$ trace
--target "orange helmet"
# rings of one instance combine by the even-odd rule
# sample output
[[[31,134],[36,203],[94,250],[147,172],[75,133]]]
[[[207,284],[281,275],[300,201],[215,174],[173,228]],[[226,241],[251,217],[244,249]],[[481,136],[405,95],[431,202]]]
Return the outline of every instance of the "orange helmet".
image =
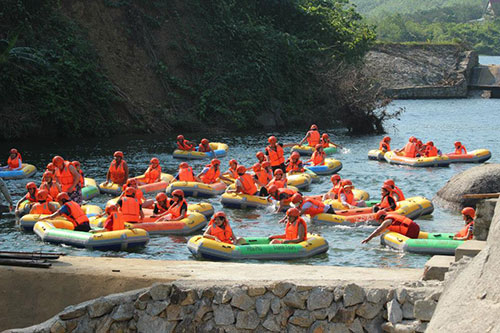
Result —
[[[106,214],[111,215],[111,212],[118,211],[118,209],[117,205],[113,204],[109,204],[111,205],[108,205],[105,209]]]
[[[220,160],[218,159],[212,159],[211,162],[212,165],[220,165]]]
[[[273,184],[271,185],[270,185],[268,189],[268,193],[275,193],[277,190],[277,186]]]
[[[310,130],[317,130],[318,129],[317,125],[313,124],[312,126],[311,124]]]
[[[300,211],[296,208],[290,208],[286,211],[286,215],[288,216],[292,216],[296,217],[300,216]]]
[[[157,165],[159,164],[159,159],[155,157],[150,160],[150,164]]]
[[[52,178],[53,176],[54,175],[50,172],[46,172],[48,171],[44,172],[42,179],[43,180],[45,180],[49,178],[49,177]]]
[[[294,151],[291,155],[291,158],[295,160],[300,158],[300,154],[298,152]]]
[[[69,195],[65,192],[62,192],[58,194],[56,198],[57,201],[60,202],[64,200],[69,201],[70,199]]]
[[[291,198],[291,202],[295,204],[303,200],[303,198],[301,194],[297,193],[295,193]]]
[[[331,176],[331,179],[330,177],[332,184],[334,181],[338,181],[337,182],[341,180],[341,176],[337,174],[335,174]]]
[[[384,190],[385,190],[390,193],[393,189],[391,185],[386,184],[382,184],[384,185],[380,188]]]
[[[342,187],[344,188],[349,187],[353,187],[353,185],[352,181],[348,179],[344,179],[342,182]]]
[[[155,198],[157,202],[158,201],[159,203],[159,201],[163,201],[167,200],[167,195],[163,192],[161,192],[157,194]]]
[[[391,140],[392,139],[388,136],[384,136],[383,141],[386,142],[390,142]]]
[[[137,185],[137,183],[136,179],[132,178],[130,178],[129,180],[128,178],[126,185],[128,186]]]
[[[209,140],[205,138],[204,137],[201,141],[201,144],[204,145],[208,145],[209,144]]]
[[[224,218],[225,220],[227,219],[226,215],[223,211],[219,211],[217,212],[213,215],[213,219],[220,217]]]
[[[466,207],[462,209],[461,213],[466,216],[470,217],[472,219],[476,218],[475,217],[475,212],[474,208],[470,207]]]
[[[26,185],[26,189],[29,190],[31,188],[37,189],[37,185],[33,182],[28,182]]]
[[[320,144],[317,144],[315,147],[316,150],[322,149],[324,147]]]
[[[55,156],[52,161],[52,162],[55,167],[59,167],[60,166],[64,163],[64,159],[60,156]]]
[[[385,209],[380,209],[382,210],[377,211],[375,215],[375,219],[378,221],[380,221],[383,217],[384,219],[386,215],[387,217],[387,211],[383,210]]]
[[[177,189],[173,191],[172,194],[173,196],[177,196],[183,198],[184,196],[184,192],[182,190],[178,189]]]
[[[238,174],[242,175],[243,174],[246,172],[246,168],[242,165],[239,165],[236,170]]]
[[[274,176],[278,175],[279,174],[283,175],[284,173],[282,169],[276,169],[274,172]]]
[[[183,162],[179,164],[179,168],[188,168],[189,166],[190,165],[186,162]]]
[[[47,190],[42,189],[41,191],[40,189],[36,195],[37,202],[38,201],[46,201],[48,197],[49,194]]]
[[[79,168],[81,166],[79,161],[72,161],[71,163],[75,168]]]
[[[234,164],[237,165],[238,164],[236,160],[235,159],[231,159],[228,163],[230,166]]]
[[[136,189],[132,187],[127,187],[127,189],[125,191],[125,195],[128,196],[135,196]]]
[[[178,135],[177,138],[178,141],[184,140],[184,136],[182,135]]]
[[[10,154],[18,154],[18,150],[14,148],[13,148],[10,150]]]
[[[268,138],[268,142],[271,144],[273,144],[277,143],[277,138],[275,136],[271,136]]]
[[[115,157],[119,157],[123,158],[124,156],[123,152],[121,151],[115,151],[113,155]]]
[[[258,159],[263,158],[265,157],[264,153],[260,151],[259,150],[256,154],[256,156]]]
[[[54,171],[55,169],[55,167],[53,163],[51,162],[52,163],[48,163],[46,168],[47,170]]]
[[[383,185],[395,186],[395,183],[393,179],[388,179],[384,181]]]
[[[253,168],[254,172],[261,170],[261,164],[259,163],[255,163],[252,168]]]
[[[425,144],[427,146],[434,146],[434,145],[433,141],[430,141]]]
[[[270,167],[270,163],[269,161],[265,161],[263,162],[262,162],[261,166],[264,168]]]
[[[328,139],[329,137],[330,136],[326,133],[323,133],[322,136],[323,139]]]
[[[461,142],[460,141],[456,141],[455,143],[454,141],[454,146],[457,147],[461,146]]]

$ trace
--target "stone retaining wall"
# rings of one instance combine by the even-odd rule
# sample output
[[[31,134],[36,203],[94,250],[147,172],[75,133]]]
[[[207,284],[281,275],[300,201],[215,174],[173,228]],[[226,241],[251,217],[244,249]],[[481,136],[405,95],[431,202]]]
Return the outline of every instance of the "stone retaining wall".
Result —
[[[67,308],[62,312],[44,323],[24,329],[10,330],[9,332],[182,332],[281,332],[285,331],[292,332],[424,332],[432,316],[440,296],[441,284],[417,281],[397,288],[373,289],[360,286],[356,284],[340,284],[334,287],[321,287],[301,286],[285,282],[259,286],[236,285],[201,287],[179,283],[154,285],[150,288],[104,297]]]

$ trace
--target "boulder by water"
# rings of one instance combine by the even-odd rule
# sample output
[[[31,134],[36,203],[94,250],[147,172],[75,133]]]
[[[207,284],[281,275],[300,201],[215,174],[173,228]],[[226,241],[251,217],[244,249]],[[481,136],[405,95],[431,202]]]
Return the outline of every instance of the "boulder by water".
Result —
[[[463,199],[463,194],[491,193],[500,192],[500,164],[484,164],[465,171],[452,177],[437,193],[433,200],[436,203],[447,208],[458,210],[466,206],[473,206],[474,208],[479,199]]]

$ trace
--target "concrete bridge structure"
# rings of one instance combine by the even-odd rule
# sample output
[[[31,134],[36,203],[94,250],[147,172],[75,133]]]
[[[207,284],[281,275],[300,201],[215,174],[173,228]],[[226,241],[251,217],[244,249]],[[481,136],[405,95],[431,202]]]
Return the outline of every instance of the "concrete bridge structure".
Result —
[[[495,98],[500,98],[500,65],[480,65],[473,68],[471,76],[469,81],[468,86],[470,90],[489,90],[491,93],[490,97]]]

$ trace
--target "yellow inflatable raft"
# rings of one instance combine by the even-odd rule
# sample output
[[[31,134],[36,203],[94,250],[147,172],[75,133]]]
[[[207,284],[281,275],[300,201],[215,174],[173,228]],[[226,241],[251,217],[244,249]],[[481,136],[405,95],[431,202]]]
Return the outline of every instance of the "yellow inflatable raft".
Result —
[[[404,156],[400,152],[399,154],[394,151],[390,151],[385,153],[384,157],[387,162],[391,164],[402,165],[416,167],[445,167],[450,165],[450,159],[446,156],[423,157],[419,157],[413,158]]]
[[[385,162],[386,161],[384,157],[386,153],[381,150],[377,149],[373,149],[368,152],[368,159],[372,160],[376,160]]]
[[[22,163],[22,165],[20,169],[14,170],[4,169],[0,169],[0,178],[7,179],[5,180],[14,179],[20,179],[27,178],[35,174],[36,172],[36,168],[34,165]]]
[[[222,194],[226,190],[226,186],[223,182],[219,182],[212,184],[206,184],[198,182],[190,182],[178,181],[174,182],[167,187],[166,193],[171,194],[173,190],[179,189],[183,190],[185,196],[200,197],[211,197],[216,196]]]
[[[228,145],[223,143],[211,142],[210,145],[214,152],[208,152],[188,151],[178,149],[174,150],[173,155],[174,158],[187,159],[201,159],[220,158],[226,156],[228,149]]]
[[[342,163],[339,161],[335,159],[330,158],[326,158],[325,160],[325,164],[323,165],[311,166],[307,166],[304,168],[313,172],[318,175],[329,175],[337,172],[341,170],[342,168]]]
[[[100,194],[99,189],[94,179],[85,177],[85,180],[84,185],[85,185],[82,189],[82,195],[83,199],[88,201],[89,200],[95,197]]]
[[[305,173],[294,173],[296,174],[291,174],[287,175],[287,185],[292,186],[293,186],[298,189],[304,189],[309,187],[309,186],[312,182],[312,178],[309,174]]]
[[[268,198],[266,197],[257,196],[253,195],[249,195],[238,193],[239,194],[233,193],[229,193],[225,192],[221,197],[221,202],[224,207],[240,209],[255,208],[261,208],[266,207],[272,205],[272,203],[266,199]]]

